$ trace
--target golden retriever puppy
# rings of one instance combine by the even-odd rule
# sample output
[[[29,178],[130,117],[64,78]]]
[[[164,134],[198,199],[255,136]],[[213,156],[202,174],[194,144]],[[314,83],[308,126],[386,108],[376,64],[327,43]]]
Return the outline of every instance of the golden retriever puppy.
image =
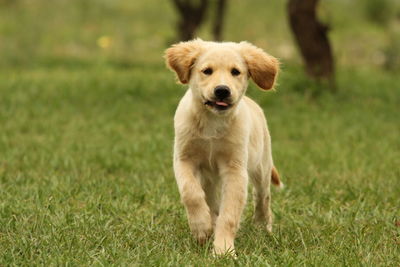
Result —
[[[264,224],[268,231],[272,231],[272,224],[270,182],[282,187],[278,174],[273,165],[270,136],[262,109],[252,100],[245,95],[250,77],[261,89],[268,90],[273,88],[279,69],[278,60],[248,42],[237,43],[225,42],[221,43],[196,40],[178,43],[166,50],[166,60],[168,67],[175,71],[180,82],[189,85],[189,88],[179,103],[174,120],[175,133],[174,154],[174,171],[181,198],[185,207],[191,231],[198,242],[203,243],[214,233],[214,250],[216,254],[234,253],[234,239],[239,226],[241,215],[246,202],[249,176],[254,186],[255,204],[255,221]]]

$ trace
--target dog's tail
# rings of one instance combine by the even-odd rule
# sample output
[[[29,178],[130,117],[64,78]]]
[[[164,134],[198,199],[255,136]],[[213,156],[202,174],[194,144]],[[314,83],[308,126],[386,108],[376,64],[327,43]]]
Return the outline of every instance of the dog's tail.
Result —
[[[284,184],[281,182],[279,174],[275,167],[273,166],[271,174],[271,179],[272,183],[280,189],[283,189],[284,188]]]

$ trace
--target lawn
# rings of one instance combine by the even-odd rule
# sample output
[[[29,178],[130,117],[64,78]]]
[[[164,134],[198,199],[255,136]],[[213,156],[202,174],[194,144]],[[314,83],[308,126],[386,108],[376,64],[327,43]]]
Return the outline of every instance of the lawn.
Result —
[[[102,68],[87,70],[65,71],[46,69],[11,74],[1,79],[2,96],[0,111],[0,149],[2,158],[0,168],[0,252],[2,265],[60,264],[83,265],[97,264],[190,265],[202,265],[221,262],[210,257],[209,249],[197,246],[190,235],[183,208],[180,203],[171,167],[172,141],[173,137],[172,120],[174,109],[184,89],[175,84],[171,73],[161,68],[146,70]],[[280,85],[276,93],[263,93],[252,86],[249,93],[264,107],[272,134],[275,161],[287,186],[283,192],[274,192],[275,232],[271,237],[251,223],[251,204],[246,210],[237,241],[238,264],[305,265],[380,265],[395,266],[400,260],[400,227],[395,225],[399,222],[400,193],[399,168],[400,163],[398,109],[400,100],[395,76],[375,73],[372,81],[370,73],[341,73],[340,90],[336,96],[325,94],[315,99],[293,90],[296,70],[288,70],[281,75]],[[229,264],[230,258],[221,261]]]
[[[78,36],[80,47],[57,47],[68,34],[66,18],[61,17],[60,32],[55,36],[43,34],[46,39],[38,41],[39,49],[34,49],[27,36],[15,30],[42,6],[26,7],[21,5],[7,7],[8,13],[24,11],[21,22],[12,25],[10,15],[1,19],[3,37],[1,53],[8,56],[1,62],[0,89],[0,265],[31,266],[35,265],[54,266],[108,265],[179,266],[235,265],[242,266],[398,266],[400,261],[400,95],[399,74],[387,72],[375,67],[358,67],[351,64],[340,66],[337,74],[338,94],[325,93],[315,96],[309,93],[314,87],[304,76],[295,59],[283,62],[283,69],[276,92],[263,92],[251,84],[248,94],[262,106],[266,114],[272,138],[274,160],[287,187],[281,192],[273,191],[274,233],[270,235],[251,223],[252,203],[249,199],[236,242],[238,259],[211,257],[211,242],[204,247],[197,245],[191,236],[172,171],[173,113],[185,88],[175,83],[173,74],[164,68],[161,56],[166,45],[162,42],[150,49],[149,57],[129,55],[129,29],[123,29],[128,39],[118,44],[122,52],[104,51],[95,46],[99,31],[83,28],[93,35],[85,47],[84,34]],[[30,26],[37,29],[52,27],[48,14]],[[27,51],[18,52],[13,44],[27,44]],[[110,20],[119,14],[116,8],[103,19]],[[144,47],[134,48],[135,53],[146,51]],[[348,30],[336,36],[337,40],[348,34]],[[93,9],[88,17],[102,14]],[[126,15],[114,21],[122,24]],[[132,36],[144,33],[136,29]],[[29,61],[30,50],[35,51]],[[272,49],[279,52],[279,45]],[[42,20],[49,24],[39,25]]]

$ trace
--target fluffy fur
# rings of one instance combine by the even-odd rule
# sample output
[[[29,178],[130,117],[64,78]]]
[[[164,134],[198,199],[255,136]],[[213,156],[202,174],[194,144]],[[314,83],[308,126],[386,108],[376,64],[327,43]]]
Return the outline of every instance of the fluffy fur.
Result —
[[[282,188],[278,173],[273,165],[270,136],[262,109],[252,100],[244,95],[250,78],[263,90],[273,89],[279,69],[278,60],[248,42],[234,43],[224,43],[208,42],[197,39],[192,41],[179,43],[166,50],[166,60],[168,67],[175,71],[180,82],[184,84],[189,84],[189,88],[179,103],[174,120],[175,132],[174,155],[174,171],[181,198],[186,210],[190,228],[194,236],[202,244],[214,233],[214,250],[215,254],[234,253],[234,239],[239,226],[241,215],[247,199],[247,187],[249,176],[254,186],[255,204],[254,221],[264,224],[267,231],[272,231],[271,195],[270,188],[271,181]],[[225,85],[230,89],[231,95],[222,105],[214,94],[215,87]]]

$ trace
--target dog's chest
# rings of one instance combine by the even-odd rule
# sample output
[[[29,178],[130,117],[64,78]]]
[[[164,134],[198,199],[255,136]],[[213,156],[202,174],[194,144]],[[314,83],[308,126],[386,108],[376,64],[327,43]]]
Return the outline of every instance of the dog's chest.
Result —
[[[199,127],[197,129],[197,133],[198,137],[204,140],[204,142],[211,144],[215,139],[220,139],[224,136],[225,136],[228,130],[228,123],[220,119],[216,120],[210,120],[204,121],[199,123]]]
[[[193,141],[192,145],[190,145],[191,149],[191,158],[197,162],[199,168],[203,171],[214,172],[218,172],[218,161],[221,156],[221,146],[217,140],[213,139],[197,139]]]

